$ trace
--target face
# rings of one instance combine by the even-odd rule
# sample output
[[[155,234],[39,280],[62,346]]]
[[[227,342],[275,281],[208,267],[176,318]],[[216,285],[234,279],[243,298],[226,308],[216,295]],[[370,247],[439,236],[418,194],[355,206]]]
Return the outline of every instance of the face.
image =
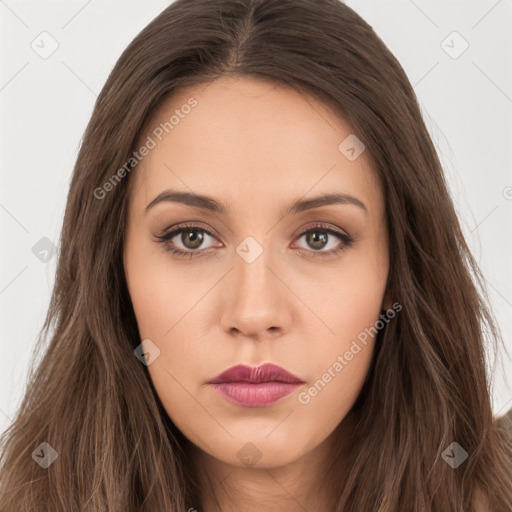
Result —
[[[236,466],[248,465],[274,467],[296,461],[322,444],[334,431],[354,404],[368,371],[375,341],[374,328],[382,309],[391,307],[384,295],[388,269],[388,241],[384,211],[384,198],[364,152],[350,137],[352,129],[322,102],[289,88],[250,78],[222,78],[208,84],[175,92],[155,112],[140,143],[148,148],[132,175],[124,253],[125,274],[147,360],[147,368],[162,403],[173,422],[192,443],[217,460]],[[282,375],[259,376],[265,383],[234,382],[212,385],[211,380],[235,365],[259,366],[265,363],[275,364],[297,377],[297,383],[282,383]],[[337,194],[337,202],[312,199]]]

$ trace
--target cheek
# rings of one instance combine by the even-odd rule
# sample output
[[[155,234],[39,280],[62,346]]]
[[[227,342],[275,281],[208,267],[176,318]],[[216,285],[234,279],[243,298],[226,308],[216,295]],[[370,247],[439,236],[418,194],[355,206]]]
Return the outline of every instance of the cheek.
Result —
[[[362,289],[358,286],[353,288],[346,283],[346,291],[332,296],[334,300],[330,318],[334,319],[331,325],[336,334],[320,343],[310,345],[305,352],[309,378],[303,388],[297,393],[293,421],[300,425],[305,435],[305,448],[313,448],[330,435],[347,415],[358,397],[369,370],[373,355],[376,335],[378,331],[375,327],[380,315],[382,297],[377,287]],[[286,436],[286,430],[281,433]]]
[[[298,392],[299,413],[305,423],[310,425],[311,430],[318,429],[318,435],[327,434],[332,431],[347,414],[357,398],[367,375],[373,355],[375,342],[378,332],[386,326],[386,322],[379,321],[387,276],[387,262],[385,255],[377,259],[375,253],[368,251],[367,255],[357,255],[337,274],[320,294],[315,297],[316,303],[309,303],[313,309],[317,305],[332,332],[319,343],[311,343],[304,348],[307,361],[309,379],[306,386]]]
[[[323,365],[316,378],[309,382],[297,395],[297,404],[294,422],[299,422],[308,435],[306,441],[310,449],[317,445],[330,435],[347,415],[358,397],[368,371],[372,355],[373,345],[369,343],[365,348],[358,348],[359,352],[351,355],[351,360],[347,360],[345,355],[346,351],[341,350],[330,354],[329,362]]]
[[[303,409],[305,418],[307,416],[325,431],[332,430],[347,414],[357,398],[367,375],[373,355],[376,335],[379,330],[375,328],[380,312],[380,301],[374,297],[359,296],[354,298],[353,294],[350,306],[338,311],[337,321],[331,325],[337,336],[311,347],[308,351],[307,359],[309,368],[308,373],[310,377],[307,383],[297,396],[297,401]],[[339,304],[343,303],[341,298]]]
[[[200,354],[195,355],[193,344],[187,337],[195,332],[194,315],[186,315],[187,311],[191,309],[200,296],[199,292],[183,282],[183,274],[172,271],[172,267],[165,263],[165,255],[146,252],[141,247],[129,246],[125,258],[125,272],[127,284],[139,331],[140,341],[150,339],[153,345],[146,345],[153,354],[152,360],[147,369],[160,399],[169,416],[180,430],[192,439],[194,438],[190,423],[193,423],[193,431],[201,433],[202,426],[212,429],[206,421],[196,421],[192,418],[201,418],[202,410],[195,399],[196,389],[190,394],[186,392],[191,386],[197,373],[193,371],[194,366],[201,366]]]
[[[331,417],[333,421],[340,421],[347,414],[357,397],[368,372],[374,349],[374,339],[363,331],[364,338],[358,333],[359,337],[340,339],[335,345],[325,346],[323,350],[311,355],[310,364],[313,376],[298,394],[297,401],[307,410],[314,414],[316,418],[323,417],[324,421]]]
[[[125,272],[128,289],[138,325],[141,338],[162,339],[178,320],[179,315],[184,306],[184,299],[188,301],[191,294],[188,290],[184,293],[185,284],[180,281],[178,273],[172,272],[172,268],[165,259],[166,255],[146,249],[141,245],[128,246],[125,258]]]

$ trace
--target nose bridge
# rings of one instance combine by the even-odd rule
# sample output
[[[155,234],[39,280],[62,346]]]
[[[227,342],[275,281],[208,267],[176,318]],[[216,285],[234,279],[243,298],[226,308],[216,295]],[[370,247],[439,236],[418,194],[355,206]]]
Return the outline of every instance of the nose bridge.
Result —
[[[284,319],[283,314],[286,300],[282,293],[287,289],[276,275],[276,271],[272,248],[268,244],[269,236],[265,242],[262,236],[259,241],[252,237],[247,237],[237,246],[234,256],[234,267],[230,278],[229,295],[223,317],[224,327],[228,330],[235,328],[247,335],[255,335],[262,334],[269,328],[283,328]]]
[[[235,278],[238,282],[238,286],[236,287],[242,296],[258,296],[262,297],[269,293],[269,287],[272,287],[271,279],[269,279],[269,275],[272,275],[271,269],[270,252],[268,248],[264,250],[253,260],[244,258],[245,255],[250,256],[255,249],[251,248],[246,252],[247,245],[243,244],[237,250],[237,256],[235,259]],[[240,255],[239,251],[244,253],[244,255]]]

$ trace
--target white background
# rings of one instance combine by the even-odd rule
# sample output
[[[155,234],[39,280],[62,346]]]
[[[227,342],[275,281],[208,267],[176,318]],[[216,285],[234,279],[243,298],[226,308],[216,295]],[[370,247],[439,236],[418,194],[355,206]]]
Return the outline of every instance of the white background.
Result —
[[[2,109],[0,218],[1,236],[0,295],[1,312],[0,335],[0,432],[8,426],[20,402],[37,333],[42,325],[54,279],[56,257],[43,264],[32,252],[32,247],[44,236],[57,244],[72,170],[82,134],[90,117],[95,98],[120,54],[137,33],[170,3],[162,0],[140,1],[91,0],[50,2],[42,1],[0,0],[1,32],[0,100]],[[369,0],[348,2],[374,29],[400,61],[416,91],[428,126],[441,158],[467,240],[487,278],[489,296],[508,349],[512,354],[512,187],[512,58],[512,0],[484,1]],[[494,411],[499,416],[512,406],[512,388],[504,376],[512,373],[512,361],[503,352],[502,363],[495,368]],[[33,41],[37,44],[44,30],[59,44],[57,50],[45,60],[30,47]],[[462,50],[464,41],[451,33],[458,32],[470,47],[457,58],[451,58],[442,45],[454,54]],[[51,40],[47,38],[45,48],[50,48]]]

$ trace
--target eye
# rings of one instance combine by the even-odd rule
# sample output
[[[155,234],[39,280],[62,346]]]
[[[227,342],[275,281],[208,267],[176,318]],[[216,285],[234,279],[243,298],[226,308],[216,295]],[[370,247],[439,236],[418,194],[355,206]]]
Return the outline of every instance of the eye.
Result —
[[[315,257],[324,257],[336,255],[350,246],[354,241],[354,239],[345,233],[324,225],[319,224],[305,230],[299,236],[298,240],[304,238],[307,245],[314,250],[308,250],[306,247],[306,253],[309,253],[308,256]],[[323,250],[329,246],[330,246],[329,250]]]
[[[190,255],[190,258],[205,252],[211,252],[208,247],[203,246],[207,245],[208,239],[217,240],[216,236],[208,230],[195,224],[186,224],[176,227],[175,229],[156,237],[159,243],[163,245],[166,250],[180,257]],[[320,224],[319,224],[301,232],[297,240],[304,238],[306,243],[312,249],[300,248],[299,252],[304,253],[310,257],[325,257],[335,255],[349,247],[355,241],[352,237],[336,229]],[[328,250],[324,250],[327,246],[331,246]]]
[[[156,237],[166,250],[178,256],[185,256],[190,255],[190,259],[196,253],[202,252],[207,249],[201,246],[210,238],[215,239],[215,236],[209,231],[194,224],[187,224],[178,227],[167,233]]]

